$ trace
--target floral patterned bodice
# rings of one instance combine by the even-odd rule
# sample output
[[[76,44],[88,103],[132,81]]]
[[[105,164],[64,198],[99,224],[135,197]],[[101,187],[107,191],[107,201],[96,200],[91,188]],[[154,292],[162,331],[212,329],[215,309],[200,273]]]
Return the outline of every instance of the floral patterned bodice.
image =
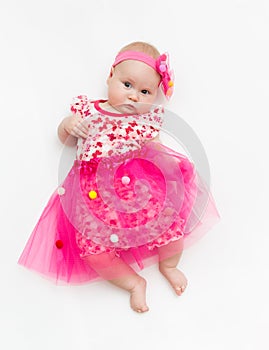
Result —
[[[104,100],[90,101],[84,94],[73,99],[71,106],[71,111],[78,114],[82,117],[89,129],[88,135],[87,139],[79,138],[77,144],[77,160],[89,160],[94,157],[106,157],[140,149],[146,142],[155,138],[158,134],[162,126],[164,110],[162,106],[154,106],[150,112],[138,115],[120,114],[114,113],[104,110],[100,107],[100,103],[105,102]]]

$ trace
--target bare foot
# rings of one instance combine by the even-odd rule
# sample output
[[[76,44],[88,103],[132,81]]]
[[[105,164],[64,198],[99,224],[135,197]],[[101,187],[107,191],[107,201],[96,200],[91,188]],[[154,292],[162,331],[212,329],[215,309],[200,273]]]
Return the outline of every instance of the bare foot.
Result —
[[[146,303],[146,280],[141,277],[137,283],[135,285],[130,291],[130,300],[131,308],[135,311],[139,313],[142,313],[148,311],[149,309]]]
[[[162,267],[161,266],[160,271],[172,286],[176,293],[176,294],[180,296],[185,290],[187,286],[187,280],[185,276],[181,271],[174,267]]]

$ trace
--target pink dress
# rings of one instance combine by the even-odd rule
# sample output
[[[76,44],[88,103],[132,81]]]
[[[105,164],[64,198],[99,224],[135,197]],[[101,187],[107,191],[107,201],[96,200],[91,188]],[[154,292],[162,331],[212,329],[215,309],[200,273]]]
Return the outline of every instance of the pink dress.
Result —
[[[37,224],[20,258],[19,263],[57,281],[63,281],[69,283],[82,283],[101,278],[86,260],[88,256],[109,253],[121,258],[136,271],[159,260],[158,249],[178,240],[184,238],[186,246],[196,240],[210,228],[219,216],[209,192],[196,172],[193,164],[184,156],[153,140],[158,134],[162,126],[164,111],[162,107],[155,107],[150,112],[140,115],[123,115],[109,112],[102,109],[100,103],[105,101],[89,101],[86,96],[77,96],[71,106],[71,112],[80,114],[89,129],[88,137],[77,141],[77,156],[73,166],[63,182],[52,195]]]

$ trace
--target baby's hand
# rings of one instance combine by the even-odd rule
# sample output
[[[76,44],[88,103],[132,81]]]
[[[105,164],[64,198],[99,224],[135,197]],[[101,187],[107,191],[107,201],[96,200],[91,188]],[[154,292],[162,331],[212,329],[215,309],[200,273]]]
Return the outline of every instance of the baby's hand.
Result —
[[[88,134],[88,128],[85,124],[82,118],[78,115],[72,115],[72,116],[65,118],[64,122],[63,123],[64,130],[69,134],[75,137],[80,138],[87,138]]]

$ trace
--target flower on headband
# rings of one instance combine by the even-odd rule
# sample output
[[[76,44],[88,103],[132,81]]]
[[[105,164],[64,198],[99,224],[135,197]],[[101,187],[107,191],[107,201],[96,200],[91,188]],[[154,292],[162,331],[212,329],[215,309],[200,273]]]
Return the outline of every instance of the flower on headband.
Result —
[[[161,78],[161,83],[163,91],[165,95],[168,100],[170,98],[173,92],[173,88],[174,84],[173,79],[173,73],[170,69],[169,67],[168,54],[162,54],[157,58],[156,63],[156,69],[159,74],[160,74]]]

